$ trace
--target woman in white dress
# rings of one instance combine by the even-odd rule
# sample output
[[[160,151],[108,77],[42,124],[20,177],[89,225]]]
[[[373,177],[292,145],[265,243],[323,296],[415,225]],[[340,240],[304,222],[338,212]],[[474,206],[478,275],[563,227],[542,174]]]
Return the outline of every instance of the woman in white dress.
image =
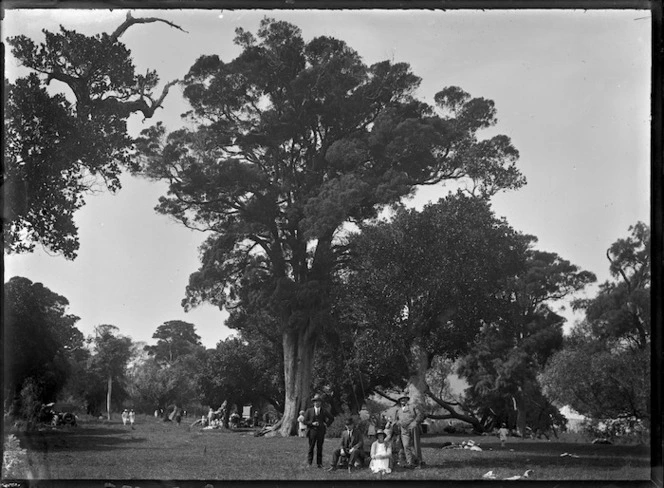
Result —
[[[371,457],[370,468],[374,474],[375,473],[387,474],[391,473],[391,467],[392,449],[390,444],[385,442],[386,435],[383,429],[377,429],[376,434],[377,440],[371,445]]]

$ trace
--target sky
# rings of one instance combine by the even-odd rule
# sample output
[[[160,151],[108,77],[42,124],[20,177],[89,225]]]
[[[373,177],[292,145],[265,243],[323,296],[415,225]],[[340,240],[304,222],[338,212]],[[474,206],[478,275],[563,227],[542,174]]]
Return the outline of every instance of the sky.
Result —
[[[638,221],[650,223],[650,109],[651,27],[649,11],[627,10],[361,10],[234,10],[132,11],[135,17],[159,16],[184,28],[187,34],[161,23],[134,25],[120,38],[131,51],[138,73],[155,68],[163,84],[183,77],[197,58],[205,54],[216,54],[228,62],[240,52],[232,42],[237,26],[255,33],[261,19],[267,16],[297,24],[306,41],[323,34],[341,39],[357,51],[368,65],[385,59],[409,63],[422,82],[416,96],[432,104],[434,94],[447,86],[459,86],[473,96],[494,100],[499,123],[482,134],[482,138],[505,133],[520,152],[518,167],[528,180],[526,187],[493,197],[493,210],[519,231],[537,236],[539,249],[554,252],[578,266],[597,275],[599,283],[609,279],[606,249]],[[104,191],[86,198],[87,205],[75,215],[81,244],[77,259],[70,261],[39,248],[32,254],[4,256],[5,283],[11,276],[24,276],[69,299],[69,312],[81,318],[77,326],[87,337],[98,324],[113,324],[133,340],[154,343],[151,337],[159,325],[172,319],[193,323],[205,347],[212,347],[233,333],[224,324],[227,313],[207,304],[185,313],[180,304],[190,275],[199,268],[198,249],[205,236],[153,211],[160,196],[165,194],[166,185],[125,175],[122,189],[114,195]],[[112,31],[124,21],[127,10],[51,10],[7,10],[2,25],[3,38],[20,34],[42,41],[41,29],[56,31],[59,25],[89,35]],[[154,118],[147,120],[132,115],[129,126],[132,135],[160,120],[172,131],[184,125],[180,115],[189,108],[175,86]],[[445,195],[450,189],[441,185],[421,189],[408,204],[418,208]],[[9,80],[26,74],[7,51],[4,69]],[[563,313],[568,319],[567,331],[580,319],[567,308]],[[54,81],[52,90],[67,90]],[[593,296],[595,285],[586,291]]]

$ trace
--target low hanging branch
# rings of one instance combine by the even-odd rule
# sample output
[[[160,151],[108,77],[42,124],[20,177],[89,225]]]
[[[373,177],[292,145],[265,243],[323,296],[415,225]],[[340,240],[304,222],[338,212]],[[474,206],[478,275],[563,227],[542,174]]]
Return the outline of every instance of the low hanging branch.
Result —
[[[447,402],[437,397],[428,389],[428,390],[424,393],[440,406],[449,412],[448,414],[438,415],[427,415],[428,418],[437,419],[457,419],[471,424],[477,431],[481,432],[484,430],[479,420],[473,416],[460,413],[455,410],[454,406],[462,406],[458,403],[454,402]]]
[[[375,393],[382,397],[391,401],[395,403],[396,404],[398,403],[398,399],[395,399],[386,394],[381,391],[377,389],[374,389]]]

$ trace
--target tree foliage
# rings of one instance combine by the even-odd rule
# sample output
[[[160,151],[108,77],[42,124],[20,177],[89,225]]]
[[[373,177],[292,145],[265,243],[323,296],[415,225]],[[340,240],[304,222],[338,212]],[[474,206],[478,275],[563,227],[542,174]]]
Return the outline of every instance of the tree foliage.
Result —
[[[96,376],[106,382],[106,393],[107,397],[106,406],[109,421],[112,409],[112,391],[115,390],[117,399],[125,394],[125,384],[128,362],[132,354],[132,343],[131,338],[120,335],[117,326],[105,324],[95,327],[95,334],[91,339],[94,349],[94,353],[91,359],[91,369]],[[120,391],[123,395],[117,395]]]
[[[202,396],[202,403],[213,406],[219,406],[225,401],[229,405],[259,404],[267,401],[271,403],[279,410],[283,410],[283,403],[279,393],[283,394],[283,390],[279,389],[279,383],[270,382],[275,368],[264,369],[265,364],[260,354],[255,354],[256,350],[250,343],[238,338],[230,338],[218,343],[216,349],[206,351],[206,358],[199,377],[199,386]]]
[[[612,244],[605,254],[610,263],[609,271],[613,280],[608,280],[601,285],[598,293],[594,298],[575,301],[576,308],[585,310],[590,334],[598,339],[612,341],[619,341],[632,348],[644,350],[649,347],[651,326],[650,317],[651,256],[650,244],[651,236],[650,228],[641,221],[629,228],[630,235],[626,238],[621,238]]]
[[[196,334],[194,325],[190,323],[178,320],[173,321],[168,321],[158,327],[152,337],[153,339],[157,339],[157,344],[152,346],[145,346],[144,350],[160,364],[172,364],[179,358],[186,355],[191,354],[202,347],[200,340],[200,336]]]
[[[563,422],[558,410],[543,396],[536,377],[541,372],[549,357],[562,346],[564,318],[553,312],[550,307],[551,303],[577,292],[596,279],[592,273],[582,270],[556,254],[529,248],[525,254],[525,268],[506,282],[500,295],[503,303],[500,317],[484,326],[469,354],[465,355],[459,365],[458,372],[471,386],[465,393],[467,405],[479,412],[485,425],[489,426],[505,422],[515,426],[523,434],[527,425],[544,430]]]
[[[4,286],[3,316],[4,374],[4,399],[11,401],[19,395],[24,383],[29,379],[40,394],[39,400],[43,402],[55,401],[57,393],[62,389],[70,373],[70,360],[83,345],[83,335],[75,326],[79,318],[66,312],[69,304],[66,298],[55,293],[40,283],[34,283],[25,277],[12,277]]]
[[[607,349],[603,344],[585,341],[574,347],[566,347],[552,357],[540,378],[545,394],[554,401],[568,405],[581,414],[594,419],[617,419],[624,418],[649,419],[650,391],[650,355],[644,350],[625,350],[618,353]]]
[[[561,351],[552,356],[540,378],[546,395],[560,403],[569,405],[580,413],[594,419],[627,419],[650,421],[650,352],[651,338],[650,299],[651,277],[650,228],[639,222],[629,228],[630,236],[619,239],[611,245],[606,254],[610,264],[609,270],[613,279],[603,283],[594,297],[574,302],[577,308],[585,310],[585,320],[574,329]]]
[[[118,39],[132,24],[164,21],[156,18],[137,19],[128,14],[126,21],[113,32],[87,36],[63,27],[56,33],[43,30],[45,40],[39,43],[23,35],[8,39],[12,54],[20,64],[30,70],[30,74],[11,83],[5,79],[6,101],[4,119],[5,163],[3,167],[4,203],[3,229],[6,252],[31,252],[37,244],[73,260],[79,247],[77,228],[73,220],[74,212],[84,205],[85,195],[103,186],[114,192],[120,187],[119,175],[123,168],[131,167],[132,139],[127,133],[127,118],[134,113],[142,113],[145,118],[150,118],[162,103],[172,83],[167,84],[159,96],[154,93],[159,81],[155,71],[149,70],[144,74],[137,74],[129,49]],[[65,91],[53,94],[46,88],[55,80]]]
[[[145,175],[169,182],[169,194],[161,198],[157,211],[171,215],[188,227],[211,231],[211,236],[201,247],[201,269],[191,275],[184,305],[190,307],[203,302],[233,307],[241,277],[258,270],[266,271],[264,308],[271,310],[283,339],[286,409],[282,434],[294,432],[296,414],[308,397],[311,365],[317,337],[329,317],[331,276],[340,256],[336,235],[345,222],[358,222],[376,216],[381,208],[411,194],[416,185],[437,183],[448,179],[469,181],[468,190],[485,195],[521,186],[525,181],[514,165],[518,154],[505,135],[478,141],[477,131],[496,124],[494,102],[472,97],[456,86],[439,91],[435,108],[413,98],[420,81],[405,63],[380,62],[369,66],[344,42],[324,35],[305,42],[298,26],[265,18],[256,35],[237,28],[235,41],[242,51],[235,59],[225,63],[217,55],[200,56],[184,79],[184,94],[193,109],[188,113],[195,129],[181,129],[168,134],[160,124],[144,133]]]
[[[358,325],[358,337],[355,341],[356,354],[365,360],[367,371],[381,376],[384,387],[402,387],[409,384],[411,396],[422,402],[433,395],[426,381],[426,374],[435,359],[455,359],[466,353],[483,326],[498,321],[504,314],[503,290],[510,279],[524,270],[524,258],[530,239],[517,233],[503,220],[494,216],[487,199],[457,193],[426,206],[422,211],[399,209],[391,220],[363,226],[351,242],[349,289],[359,302],[356,306],[357,317],[348,317]],[[459,413],[451,404],[438,398],[436,402],[448,411],[447,415],[469,421],[468,415]]]

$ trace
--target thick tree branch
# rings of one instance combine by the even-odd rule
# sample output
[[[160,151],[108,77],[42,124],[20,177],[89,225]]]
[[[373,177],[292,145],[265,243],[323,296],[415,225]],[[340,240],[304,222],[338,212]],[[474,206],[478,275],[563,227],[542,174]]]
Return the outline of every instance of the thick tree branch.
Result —
[[[183,29],[179,26],[167,20],[153,17],[147,18],[136,18],[132,17],[131,12],[128,12],[126,19],[110,36],[112,40],[116,40],[131,26],[135,24],[141,24],[157,22],[162,22],[183,32],[188,33],[187,31]]]
[[[381,391],[377,389],[374,389],[375,393],[376,393],[380,396],[393,402],[396,404],[398,403],[398,400],[389,396]]]
[[[449,412],[449,416],[438,416],[428,415],[428,417],[433,418],[452,418],[464,421],[471,424],[476,430],[480,431],[484,430],[479,420],[475,417],[457,412],[453,407],[453,404],[436,397],[429,389],[424,393],[440,406]]]

